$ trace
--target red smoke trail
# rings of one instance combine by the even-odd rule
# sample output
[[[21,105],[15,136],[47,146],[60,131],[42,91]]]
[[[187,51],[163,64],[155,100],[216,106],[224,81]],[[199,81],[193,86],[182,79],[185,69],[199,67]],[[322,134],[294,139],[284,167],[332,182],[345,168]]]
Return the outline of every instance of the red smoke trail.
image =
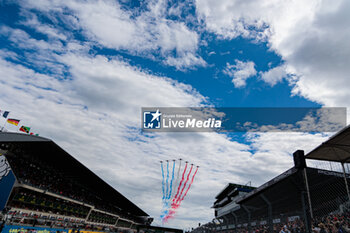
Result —
[[[175,214],[176,208],[177,210],[180,206],[179,200],[180,202],[180,200],[187,183],[189,179],[189,177],[191,173],[193,168],[193,164],[192,163],[190,170],[188,174],[185,182],[183,187],[182,187],[180,195],[176,198],[173,199],[173,202],[171,206],[172,210],[172,212],[170,210],[169,213],[165,218],[165,221],[170,218]],[[171,216],[170,213],[172,213],[172,214]]]
[[[189,178],[191,174],[193,168],[193,164],[192,164],[189,172],[187,176],[186,180],[179,196],[176,201],[177,206],[178,205],[182,195],[187,183],[189,180]]]
[[[170,210],[168,214],[163,220],[163,222],[167,222],[169,219],[174,217],[175,211],[181,204],[182,200],[183,201],[187,194],[190,188],[193,183],[195,176],[198,170],[198,166],[196,169],[196,170],[193,175],[191,181],[184,194],[182,198],[181,198],[179,203],[174,205],[174,210]]]
[[[175,212],[176,211],[171,209],[168,214],[167,216],[166,216],[162,219],[163,223],[168,221],[169,219],[174,217]]]
[[[185,192],[185,193],[181,199],[179,205],[180,205],[182,201],[183,201],[187,194],[187,193],[189,190],[192,184],[193,184],[194,178],[198,170],[198,167],[197,167],[195,172],[192,177],[191,181],[186,191]]]
[[[181,180],[177,189],[176,195],[174,197],[172,201],[171,208],[169,211],[169,212],[162,220],[163,222],[167,222],[167,221],[170,217],[168,216],[172,216],[171,217],[175,214],[175,209],[179,208],[178,207],[175,202],[176,202],[177,198],[178,200],[178,194],[179,196],[180,189],[185,178],[185,175],[187,167],[187,162],[183,171]]]
[[[179,192],[182,185],[183,180],[184,182],[184,178],[186,171],[187,167],[187,163],[186,163],[182,176],[182,178],[177,189],[177,192],[175,196],[172,201],[172,206],[175,202],[175,201],[178,197]]]

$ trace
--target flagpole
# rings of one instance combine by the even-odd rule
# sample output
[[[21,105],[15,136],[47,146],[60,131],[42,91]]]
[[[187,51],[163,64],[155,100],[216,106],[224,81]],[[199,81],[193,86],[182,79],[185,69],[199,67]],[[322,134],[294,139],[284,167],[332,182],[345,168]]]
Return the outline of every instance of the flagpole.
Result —
[[[7,122],[7,118],[5,118],[5,122],[2,128],[2,133],[4,129]]]
[[[5,122],[2,128],[2,132],[3,131],[7,122],[8,116],[10,113],[10,111],[7,111],[9,113],[6,115]],[[6,111],[5,111],[5,112],[6,112]]]

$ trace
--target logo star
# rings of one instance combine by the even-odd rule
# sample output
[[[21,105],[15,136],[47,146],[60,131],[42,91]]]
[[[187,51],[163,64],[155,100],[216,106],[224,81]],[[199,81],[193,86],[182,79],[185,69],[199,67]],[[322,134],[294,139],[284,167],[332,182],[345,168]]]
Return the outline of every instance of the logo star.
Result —
[[[159,109],[157,109],[156,113],[152,113],[153,118],[152,118],[151,122],[153,122],[156,118],[158,122],[159,120],[159,116],[161,116],[161,113],[159,113]]]

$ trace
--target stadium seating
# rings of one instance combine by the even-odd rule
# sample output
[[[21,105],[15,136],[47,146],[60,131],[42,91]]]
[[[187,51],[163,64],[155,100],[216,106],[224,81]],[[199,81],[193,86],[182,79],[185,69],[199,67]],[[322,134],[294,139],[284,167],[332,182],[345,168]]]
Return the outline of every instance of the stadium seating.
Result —
[[[62,174],[55,168],[43,163],[42,161],[37,161],[30,157],[24,159],[21,157],[13,153],[8,158],[10,164],[16,175],[19,182],[34,187],[54,193],[61,196],[70,198],[80,202],[92,205],[96,208],[120,216],[128,218],[132,217],[121,212],[116,206],[109,205],[98,197],[93,195],[91,191],[86,189],[80,185],[69,179]],[[52,211],[69,214],[68,216],[84,217],[85,218],[88,213],[89,208],[77,206],[73,204],[62,203],[59,201],[50,203],[50,205],[54,205]],[[39,202],[43,198],[41,195],[40,200],[32,193],[33,200],[24,202],[24,201],[17,200],[14,204],[21,204],[26,206],[26,208],[33,209],[40,209],[39,208],[47,210],[49,207],[45,206],[49,202]],[[92,218],[92,220],[100,222],[99,218]],[[116,221],[113,216],[113,221]],[[77,213],[74,211],[81,211]],[[49,199],[51,198],[47,197],[45,198]]]
[[[20,142],[12,144],[1,144],[2,153],[6,153],[6,158],[16,178],[16,182],[13,188],[6,204],[5,215],[0,213],[1,220],[6,218],[6,224],[11,225],[47,227],[54,229],[81,229],[92,231],[113,231],[126,232],[135,231],[137,226],[146,226],[147,220],[147,214],[121,195],[115,190],[106,185],[103,181],[51,141],[45,140],[44,144],[40,145]],[[75,164],[69,168],[85,172],[82,176],[73,172],[67,172],[67,166],[56,165],[55,158],[60,159],[73,160]],[[83,180],[87,174],[93,180],[94,184],[89,186],[87,180]],[[98,189],[94,188],[96,184],[107,188],[102,192]],[[106,195],[116,199],[106,200]],[[42,158],[46,155],[51,158],[48,160]],[[124,208],[130,206],[130,210]],[[33,151],[34,147],[38,151]],[[19,133],[17,136],[22,137]]]

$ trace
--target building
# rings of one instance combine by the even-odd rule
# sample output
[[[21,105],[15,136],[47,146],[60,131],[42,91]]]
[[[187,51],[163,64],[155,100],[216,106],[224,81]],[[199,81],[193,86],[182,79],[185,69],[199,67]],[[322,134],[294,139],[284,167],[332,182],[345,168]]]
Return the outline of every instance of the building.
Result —
[[[153,219],[145,212],[95,174],[50,139],[26,134],[18,133],[0,132],[0,209],[5,217],[9,228],[17,226],[24,227],[44,227],[48,229],[57,229],[68,233],[68,229],[77,229],[95,231],[122,231],[126,232],[145,231],[162,232],[162,228],[155,228],[150,226]],[[166,229],[170,232],[175,232],[180,230],[174,229]]]
[[[215,198],[216,200],[213,206],[211,207],[215,209],[215,218],[220,219],[220,218],[224,219],[229,217],[230,216],[232,211],[240,209],[240,205],[236,203],[237,199],[238,199],[244,196],[248,193],[255,189],[255,187],[251,187],[251,186],[229,183]]]
[[[193,232],[203,233],[208,232],[243,232],[264,231],[269,232],[280,231],[282,227],[293,228],[298,228],[298,232],[312,232],[312,227],[320,223],[328,223],[332,221],[331,225],[336,225],[339,220],[348,219],[350,215],[350,194],[349,190],[350,174],[348,163],[350,160],[350,127],[346,127],[306,155],[304,155],[304,151],[298,150],[293,153],[294,162],[294,166],[267,182],[257,188],[249,187],[243,187],[243,192],[237,192],[238,188],[236,184],[228,184],[216,197],[213,207],[215,210],[215,217],[213,221],[196,228]]]

